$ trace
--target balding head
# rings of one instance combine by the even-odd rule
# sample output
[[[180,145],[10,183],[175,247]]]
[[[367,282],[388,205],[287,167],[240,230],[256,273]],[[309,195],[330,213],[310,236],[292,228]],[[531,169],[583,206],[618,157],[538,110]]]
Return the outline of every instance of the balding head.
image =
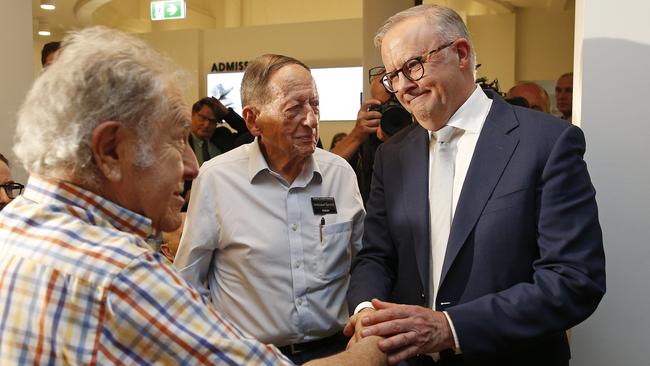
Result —
[[[550,102],[548,94],[540,85],[532,82],[524,82],[514,86],[508,91],[507,96],[509,98],[520,97],[526,99],[530,107],[530,108],[547,113],[550,113]]]

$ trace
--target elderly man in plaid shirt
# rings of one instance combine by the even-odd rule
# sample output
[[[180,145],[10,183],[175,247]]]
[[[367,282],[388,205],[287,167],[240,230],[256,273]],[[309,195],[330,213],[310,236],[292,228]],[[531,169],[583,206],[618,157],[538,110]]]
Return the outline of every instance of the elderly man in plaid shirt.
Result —
[[[181,75],[170,61],[133,37],[100,27],[75,32],[65,39],[61,56],[35,82],[20,112],[14,151],[31,175],[23,195],[9,204],[0,214],[0,359],[1,365],[34,364],[144,364],[177,365],[219,364],[238,365],[283,365],[292,364],[275,347],[262,344],[238,329],[214,310],[189,284],[179,277],[167,259],[152,250],[146,241],[162,231],[172,231],[180,225],[183,181],[197,176],[197,163],[187,143],[190,123],[189,108],[184,104],[177,84]],[[386,359],[377,348],[376,339],[327,359],[316,360],[313,364],[382,364]]]

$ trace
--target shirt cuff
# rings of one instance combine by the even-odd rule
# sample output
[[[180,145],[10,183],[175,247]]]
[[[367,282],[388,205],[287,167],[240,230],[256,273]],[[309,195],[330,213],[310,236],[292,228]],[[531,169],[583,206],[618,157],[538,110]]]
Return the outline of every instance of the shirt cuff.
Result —
[[[447,319],[448,322],[450,326],[454,340],[455,348],[455,354],[460,354],[462,353],[455,328],[453,323],[450,317],[446,311],[443,311],[443,313]]]
[[[371,302],[369,301],[364,301],[357,305],[355,309],[353,314],[357,314],[358,313],[362,310],[366,308],[368,308],[375,309]]]

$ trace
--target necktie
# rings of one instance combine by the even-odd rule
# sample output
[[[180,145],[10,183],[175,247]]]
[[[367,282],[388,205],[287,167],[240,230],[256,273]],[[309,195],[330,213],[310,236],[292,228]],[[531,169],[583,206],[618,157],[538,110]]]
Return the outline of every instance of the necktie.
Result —
[[[456,129],[451,126],[445,126],[439,130],[433,133],[433,138],[430,144],[430,164],[430,174],[431,174],[429,191],[431,250],[431,302],[435,310],[435,304],[450,231],[452,212],[453,186],[456,146],[452,139]]]
[[[206,161],[210,160],[209,146],[209,141],[207,140],[201,140],[203,141],[202,146],[202,154],[203,162],[208,162]]]

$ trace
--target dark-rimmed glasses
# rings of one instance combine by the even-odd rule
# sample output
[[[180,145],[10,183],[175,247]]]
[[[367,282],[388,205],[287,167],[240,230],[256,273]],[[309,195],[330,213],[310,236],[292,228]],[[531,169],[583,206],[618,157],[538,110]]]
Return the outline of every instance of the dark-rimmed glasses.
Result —
[[[22,192],[25,186],[21,184],[16,182],[8,182],[0,185],[10,199],[13,199],[19,196]]]
[[[201,113],[197,113],[200,118],[205,121],[207,121],[213,124],[218,124],[220,121],[214,118],[210,118],[207,116]]]
[[[424,75],[424,64],[431,55],[435,54],[452,45],[456,41],[452,41],[425,53],[420,56],[409,59],[404,63],[400,69],[384,74],[381,81],[385,89],[390,93],[394,93],[397,91],[394,86],[398,79],[400,71],[409,81],[416,81],[421,79]]]
[[[368,74],[368,83],[372,85],[372,81],[375,77],[383,75],[385,72],[386,71],[384,66],[379,66],[369,69]]]

